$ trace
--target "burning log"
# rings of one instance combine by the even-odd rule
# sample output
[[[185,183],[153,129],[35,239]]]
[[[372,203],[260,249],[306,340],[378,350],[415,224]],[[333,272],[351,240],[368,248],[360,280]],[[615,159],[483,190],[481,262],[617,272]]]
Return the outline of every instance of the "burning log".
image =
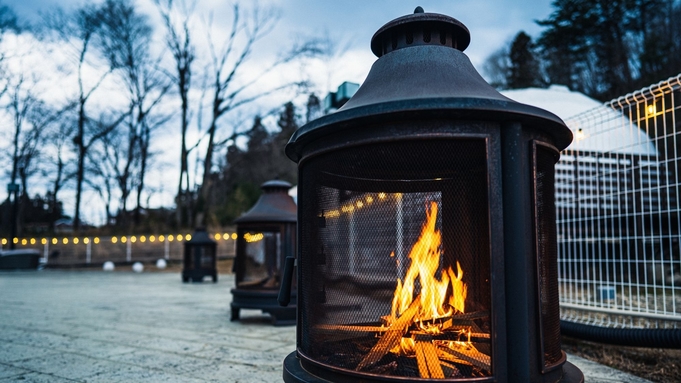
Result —
[[[440,345],[438,354],[439,358],[456,362],[464,361],[486,371],[491,371],[491,360],[490,356],[480,352],[471,345],[467,344],[465,347],[458,347],[454,348],[446,345]]]
[[[419,370],[420,378],[433,378],[444,379],[444,375],[438,356],[437,348],[435,346],[432,341],[432,337],[426,334],[418,334],[414,336],[415,344],[415,352]]]
[[[315,325],[314,329],[319,331],[332,333],[339,332],[347,332],[359,334],[378,334],[387,331],[388,327],[381,326],[361,325],[341,325],[325,324]]]
[[[407,331],[419,309],[420,299],[420,295],[418,295],[411,303],[409,307],[403,312],[401,316],[390,325],[385,333],[365,357],[360,362],[356,368],[357,372],[376,363],[401,341],[400,340]]]

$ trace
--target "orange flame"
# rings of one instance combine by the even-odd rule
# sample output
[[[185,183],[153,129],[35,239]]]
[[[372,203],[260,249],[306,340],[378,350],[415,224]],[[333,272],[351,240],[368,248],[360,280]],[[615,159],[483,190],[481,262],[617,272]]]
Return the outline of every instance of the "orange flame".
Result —
[[[439,280],[436,276],[440,263],[442,253],[441,246],[442,240],[440,231],[436,229],[438,206],[436,202],[430,202],[430,208],[426,208],[426,218],[419,238],[412,248],[409,254],[410,264],[403,280],[398,278],[392,304],[391,319],[397,318],[413,302],[417,277],[420,283],[420,304],[419,310],[414,319],[424,331],[435,334],[440,332],[438,324],[433,322],[425,323],[424,322],[443,317],[450,316],[456,312],[464,313],[467,291],[467,285],[462,282],[463,272],[457,260],[457,273],[453,271],[451,266],[441,272]],[[410,348],[406,343],[405,348]]]

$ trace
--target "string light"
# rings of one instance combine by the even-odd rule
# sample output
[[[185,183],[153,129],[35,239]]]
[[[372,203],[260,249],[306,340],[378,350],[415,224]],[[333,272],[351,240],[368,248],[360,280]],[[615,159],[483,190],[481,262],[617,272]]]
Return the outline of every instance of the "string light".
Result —
[[[216,241],[221,239],[222,236],[218,233],[217,232],[214,236],[214,237]]]
[[[224,233],[222,237],[224,240],[228,240],[230,237],[228,233]]]
[[[56,238],[52,238],[52,244],[56,245],[58,243],[58,239]]]
[[[31,238],[30,240],[30,244],[33,245],[36,243],[36,239],[35,238]]]
[[[111,242],[115,244],[115,243],[119,242],[118,241],[117,237],[112,237],[111,240]]]
[[[41,244],[43,244],[43,245],[47,244],[47,240],[46,238],[42,238],[41,240]]]
[[[6,238],[2,238],[1,243],[3,244],[1,245],[6,245],[8,242]]]
[[[264,234],[262,233],[257,233],[253,234],[249,233],[245,233],[244,235],[244,239],[248,242],[250,243],[259,241],[263,239],[264,238]]]
[[[174,238],[172,234],[171,234],[169,235],[168,236],[168,241],[171,242],[175,239]]]
[[[133,243],[135,243],[137,240],[136,236],[131,236],[130,241]]]
[[[89,244],[90,241],[89,238],[87,238],[87,237],[83,239],[84,244]]]
[[[19,239],[15,237],[14,239],[13,237],[13,243],[16,244],[19,242]]]
[[[122,243],[126,243],[128,239],[126,238],[128,237],[123,236],[122,238],[121,236],[121,241]]]
[[[94,243],[97,244],[99,244],[100,240],[98,237],[95,237],[94,239]]]
[[[649,115],[654,115],[656,112],[656,105],[654,104],[652,104],[647,107],[647,111]]]
[[[180,234],[178,234],[176,238],[178,240],[176,241],[181,241],[183,240],[183,236]]]
[[[149,237],[149,241],[153,243],[153,241],[154,243],[156,239],[154,235],[152,235]]]
[[[237,238],[237,233],[232,233],[231,238],[232,240],[236,240]]]
[[[22,239],[21,241],[21,245],[25,245],[23,246],[27,245],[28,241],[26,239]]]
[[[159,238],[158,238],[160,242],[161,242],[165,241],[165,237],[164,235],[160,235]]]
[[[143,235],[141,236],[140,237],[140,242],[145,243],[147,238],[145,238],[147,237]]]
[[[186,242],[187,241],[190,241],[192,237],[191,234],[187,234],[185,237]]]
[[[78,244],[79,243],[79,239],[77,238],[73,238],[73,242],[74,244]]]
[[[67,239],[66,237],[62,239],[62,243],[64,244],[68,244],[69,241],[68,238]]]

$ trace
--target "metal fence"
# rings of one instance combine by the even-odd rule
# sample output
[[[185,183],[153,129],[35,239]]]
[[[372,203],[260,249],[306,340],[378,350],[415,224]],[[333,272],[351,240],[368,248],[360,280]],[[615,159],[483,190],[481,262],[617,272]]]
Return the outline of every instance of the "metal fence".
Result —
[[[572,145],[563,152],[556,168],[556,199],[559,257],[559,281],[561,296],[561,320],[607,327],[640,328],[681,328],[681,207],[679,203],[681,174],[681,75],[608,102],[600,107],[566,120],[575,137]]]
[[[40,251],[42,255],[41,262],[49,266],[100,265],[107,261],[111,261],[115,263],[146,262],[154,262],[159,259],[174,260],[182,260],[184,255],[184,243],[192,238],[190,233],[169,234],[159,235],[97,236],[65,236],[12,238],[0,238],[0,251],[9,249],[12,240],[16,249],[34,249]],[[233,232],[210,233],[211,238],[217,242],[217,259],[234,258],[237,233]]]

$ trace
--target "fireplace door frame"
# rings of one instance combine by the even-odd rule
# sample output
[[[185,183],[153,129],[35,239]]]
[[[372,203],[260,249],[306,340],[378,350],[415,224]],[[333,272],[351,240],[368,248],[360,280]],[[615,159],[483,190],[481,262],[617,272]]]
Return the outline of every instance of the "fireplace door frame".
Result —
[[[431,119],[412,121],[387,121],[376,125],[344,132],[342,145],[328,145],[332,142],[340,142],[333,135],[322,138],[305,147],[304,154],[299,164],[299,178],[301,187],[312,187],[304,182],[306,163],[318,155],[361,145],[370,149],[370,145],[398,141],[423,140],[482,140],[485,146],[487,162],[487,174],[490,270],[489,282],[490,294],[490,332],[492,373],[489,377],[442,380],[445,381],[502,382],[507,374],[507,341],[505,279],[505,269],[503,215],[501,126],[500,122],[490,121]],[[303,328],[301,311],[311,297],[305,297],[298,293],[297,354],[303,367],[312,373],[321,376],[328,376],[330,372],[334,372],[333,381],[342,381],[355,382],[359,379],[373,379],[377,381],[434,381],[430,379],[361,373],[326,364],[305,355],[300,349]],[[304,263],[314,264],[313,254],[303,254],[303,246],[298,246],[298,267]],[[304,231],[305,226],[299,221],[298,232],[298,244],[310,237]],[[299,292],[303,290],[307,281],[303,280],[303,274],[299,269],[298,280]],[[304,209],[305,200],[299,200],[299,217]],[[396,136],[395,131],[401,132]]]

